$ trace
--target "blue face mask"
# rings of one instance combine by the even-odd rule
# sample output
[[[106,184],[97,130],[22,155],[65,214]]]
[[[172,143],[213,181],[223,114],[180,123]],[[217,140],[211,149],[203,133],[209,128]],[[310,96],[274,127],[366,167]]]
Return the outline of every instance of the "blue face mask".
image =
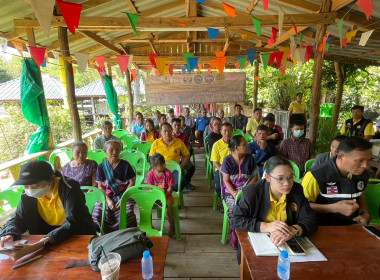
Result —
[[[304,136],[304,130],[295,130],[293,134],[294,136],[298,138],[302,136],[303,134]]]

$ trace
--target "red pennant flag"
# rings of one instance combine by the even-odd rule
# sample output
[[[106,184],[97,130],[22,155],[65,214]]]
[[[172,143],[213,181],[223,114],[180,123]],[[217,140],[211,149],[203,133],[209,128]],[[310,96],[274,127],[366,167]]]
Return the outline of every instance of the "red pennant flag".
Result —
[[[232,6],[224,2],[222,2],[224,9],[225,13],[229,16],[233,18],[235,17],[235,8]]]
[[[95,59],[97,63],[100,68],[104,68],[105,66],[105,57],[103,56],[94,56]]]
[[[211,68],[207,68],[209,75],[211,72]]]
[[[280,71],[283,76],[285,73],[286,67],[285,65],[284,67],[280,68]]]
[[[275,42],[272,38],[268,38],[267,40],[268,46],[269,46],[275,43]]]
[[[64,19],[69,30],[72,34],[75,34],[75,28],[78,28],[82,9],[82,5],[68,2],[61,1],[57,0],[57,3]]]
[[[131,72],[131,82],[133,82],[135,80],[136,76],[137,72],[136,74],[136,69],[132,69]]]
[[[271,53],[269,59],[268,64],[272,66],[276,57],[276,53]]]
[[[155,60],[155,57],[158,57],[158,54],[149,54],[148,57],[150,61],[154,68],[158,68],[157,67]]]
[[[154,66],[146,66],[143,68],[150,70],[151,71],[153,67]]]
[[[372,1],[370,0],[359,0],[356,4],[365,14],[367,18],[367,20],[369,20],[371,16],[374,12],[372,5]]]
[[[342,41],[342,47],[347,47],[347,40],[348,42],[347,38],[343,38]]]
[[[267,10],[268,8],[268,4],[269,0],[263,0],[263,4],[264,10]]]
[[[42,48],[34,47],[29,46],[29,50],[32,57],[37,65],[40,66],[43,64],[45,56],[46,50],[46,48]]]
[[[170,65],[169,68],[169,74],[172,75],[173,75],[174,65]]]
[[[284,53],[285,52],[276,52],[276,59],[277,67],[280,68],[281,66],[282,60]]]
[[[298,32],[297,27],[293,21],[291,21],[292,24],[294,29],[297,36],[298,38],[299,36]]]
[[[236,63],[234,64],[236,69],[239,69],[240,68],[239,63]]]
[[[271,37],[274,42],[276,41],[277,37],[278,29],[277,29],[273,27],[272,28],[272,37]]]
[[[308,46],[306,47],[305,58],[305,62],[308,62],[310,59],[312,55],[313,50],[313,46]]]
[[[121,71],[123,74],[126,74],[128,69],[129,60],[130,58],[129,56],[121,55],[116,55],[117,60]]]

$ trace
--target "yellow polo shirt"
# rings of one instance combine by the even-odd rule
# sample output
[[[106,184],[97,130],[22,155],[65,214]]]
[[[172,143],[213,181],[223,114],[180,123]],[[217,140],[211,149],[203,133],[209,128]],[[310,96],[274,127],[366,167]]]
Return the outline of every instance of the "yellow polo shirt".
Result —
[[[223,141],[223,139],[221,139],[214,143],[214,144],[212,148],[212,152],[210,157],[210,161],[214,162],[218,162],[221,166],[223,163],[224,158],[231,154],[231,153],[228,147],[228,144]],[[217,170],[217,168],[214,169]]]
[[[251,132],[251,134],[255,134],[258,126],[262,124],[263,119],[262,117],[258,123],[254,117],[252,117],[249,121],[247,125],[246,130]]]
[[[190,153],[185,145],[182,140],[173,137],[172,141],[168,147],[165,143],[164,144],[163,138],[158,139],[154,141],[150,150],[149,156],[151,156],[156,153],[160,153],[163,157],[164,155],[165,160],[171,160],[176,162],[180,164],[180,156],[186,156],[190,155]]]
[[[292,114],[302,114],[306,113],[307,108],[305,103],[304,102],[298,103],[297,101],[293,101],[290,105],[288,110],[292,112]]]
[[[320,192],[319,186],[316,180],[310,171],[308,172],[307,172],[303,179],[302,184],[304,190],[304,194],[307,199],[311,202],[315,202]]]
[[[45,197],[41,198],[42,199],[37,199],[38,203],[37,204],[38,212],[40,216],[48,225],[53,226],[62,226],[63,223],[66,217],[65,212],[63,205],[59,196],[58,189],[60,177],[55,179],[55,184],[52,197],[50,200]]]
[[[154,134],[155,133],[147,133],[147,142],[149,142],[153,143],[155,141]]]
[[[285,222],[287,221],[286,206],[286,196],[284,193],[277,202],[272,195],[271,191],[269,189],[270,197],[270,208],[268,213],[265,219],[265,222],[268,223],[276,221],[280,221]]]
[[[371,121],[366,127],[364,131],[364,135],[367,136],[374,136],[375,134],[374,127],[373,129],[373,124]],[[346,133],[346,123],[344,122],[340,132],[343,135],[347,134]],[[359,121],[355,122],[354,121],[354,126],[357,122]]]

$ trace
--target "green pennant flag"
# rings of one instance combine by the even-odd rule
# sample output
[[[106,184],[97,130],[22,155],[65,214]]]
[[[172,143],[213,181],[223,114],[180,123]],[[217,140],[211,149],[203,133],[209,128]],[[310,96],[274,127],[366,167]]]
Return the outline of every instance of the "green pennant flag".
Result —
[[[325,45],[325,51],[326,53],[329,49],[329,45],[331,44],[327,43]]]
[[[340,44],[342,44],[343,34],[343,18],[338,22],[337,26],[338,24],[339,32],[340,40]]]
[[[261,36],[261,21],[253,17],[252,18],[255,28],[257,35],[257,36]]]
[[[246,64],[247,58],[247,56],[237,56],[237,60],[239,64],[240,69],[244,69]]]
[[[140,36],[139,32],[137,31],[136,26],[138,21],[139,15],[128,13],[127,14],[128,18],[131,25],[134,33],[138,36]]]
[[[299,44],[301,48],[302,45],[303,38],[303,34],[301,31],[299,34],[300,43]]]
[[[261,54],[261,61],[263,64],[264,70],[266,70],[269,60],[269,58],[271,54],[269,53],[265,54]]]
[[[188,60],[188,58],[192,58],[194,55],[194,53],[183,53],[184,58],[185,56],[186,63],[188,67],[188,69],[191,69],[190,64]]]

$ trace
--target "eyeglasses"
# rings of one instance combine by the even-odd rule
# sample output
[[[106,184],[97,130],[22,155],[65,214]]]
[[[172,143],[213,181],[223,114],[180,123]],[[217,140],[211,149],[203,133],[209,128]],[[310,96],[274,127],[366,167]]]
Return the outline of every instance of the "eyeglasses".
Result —
[[[296,176],[294,175],[292,175],[288,177],[283,177],[277,178],[268,174],[268,176],[274,179],[279,182],[279,183],[284,184],[287,182],[291,182],[295,180],[296,178]]]

